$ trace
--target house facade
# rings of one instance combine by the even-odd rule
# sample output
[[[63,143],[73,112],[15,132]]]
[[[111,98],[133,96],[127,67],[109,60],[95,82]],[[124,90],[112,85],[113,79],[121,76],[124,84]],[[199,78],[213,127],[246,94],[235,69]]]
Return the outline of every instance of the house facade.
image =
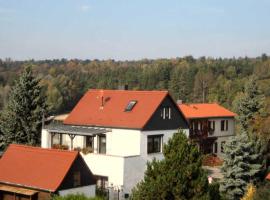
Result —
[[[188,124],[185,118],[174,101],[167,91],[139,91],[117,90],[89,90],[82,98],[72,111],[67,118],[62,121],[53,120],[42,128],[42,148],[55,148],[78,149],[88,166],[96,177],[98,186],[116,192],[120,199],[128,197],[132,189],[137,183],[143,179],[146,163],[154,158],[159,159],[163,158],[162,150],[164,145],[180,127],[189,135]]]
[[[92,173],[81,156],[77,151],[66,151],[55,149],[45,149],[38,147],[31,147],[29,146],[10,144],[0,161],[0,200],[12,200],[16,199],[25,200],[51,200],[53,193],[62,196],[69,194],[82,193],[89,197],[94,197],[96,189],[96,181]]]
[[[188,121],[189,125],[190,133],[190,138],[196,141],[200,147],[201,151],[207,154],[212,153],[222,156],[224,144],[225,144],[229,137],[234,135],[235,123],[235,118],[236,114],[221,106],[215,103],[193,104],[183,104],[178,104],[180,109]]]

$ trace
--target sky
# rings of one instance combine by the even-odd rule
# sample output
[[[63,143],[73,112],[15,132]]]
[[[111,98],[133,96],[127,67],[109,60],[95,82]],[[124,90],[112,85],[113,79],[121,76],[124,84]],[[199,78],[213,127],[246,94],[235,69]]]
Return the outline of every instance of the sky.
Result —
[[[189,55],[196,57],[242,57],[246,56],[253,57],[259,56],[263,53],[270,54],[270,0],[0,0],[0,58],[10,58],[14,60],[41,59],[56,59],[61,58],[130,60],[181,57]]]

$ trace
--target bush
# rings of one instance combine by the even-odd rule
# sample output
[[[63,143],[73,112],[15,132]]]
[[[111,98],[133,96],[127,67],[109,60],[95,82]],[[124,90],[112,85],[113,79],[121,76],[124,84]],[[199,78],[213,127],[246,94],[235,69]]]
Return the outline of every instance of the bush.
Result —
[[[99,197],[95,197],[89,198],[82,194],[69,194],[71,195],[61,196],[55,196],[51,199],[54,200],[104,200],[103,198]]]

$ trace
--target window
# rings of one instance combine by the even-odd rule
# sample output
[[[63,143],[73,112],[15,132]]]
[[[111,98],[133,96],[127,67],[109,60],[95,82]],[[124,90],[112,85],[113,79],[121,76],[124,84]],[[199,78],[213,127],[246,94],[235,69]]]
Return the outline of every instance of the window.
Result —
[[[138,102],[135,100],[133,100],[129,102],[125,109],[125,112],[128,112],[132,110],[136,104]]]
[[[108,177],[102,176],[95,176],[96,180],[97,180],[96,184],[98,188],[106,189],[104,188],[108,187]]]
[[[75,171],[73,175],[73,186],[76,187],[81,185],[81,176],[80,171]]]
[[[215,130],[215,121],[208,121],[208,131],[210,135],[213,135]]]
[[[208,129],[214,131],[215,129],[215,121],[208,121]]]
[[[161,110],[161,118],[164,119],[171,119],[171,108],[169,107],[163,107]]]
[[[228,120],[221,120],[221,131],[227,131],[228,129]]]
[[[162,146],[163,135],[150,135],[152,136],[148,136],[147,141],[147,152],[148,154],[153,153],[157,153],[161,152]]]
[[[92,150],[93,148],[94,144],[93,146],[94,137],[92,136],[85,136],[85,147],[90,147]]]
[[[216,141],[214,144],[214,149],[213,153],[217,153],[218,151],[218,143]]]
[[[98,152],[101,154],[106,154],[106,136],[104,135],[100,135],[98,138]]]
[[[223,141],[221,143],[221,153],[224,153],[224,147],[226,143],[227,142]]]

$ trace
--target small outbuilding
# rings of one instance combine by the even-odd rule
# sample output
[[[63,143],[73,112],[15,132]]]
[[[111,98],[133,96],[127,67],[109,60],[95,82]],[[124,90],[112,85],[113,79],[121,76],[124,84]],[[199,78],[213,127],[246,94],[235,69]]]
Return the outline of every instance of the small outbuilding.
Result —
[[[96,181],[92,173],[81,156],[78,151],[69,151],[54,149],[46,149],[35,147],[11,144],[7,149],[0,160],[0,200],[12,200],[16,199],[25,200],[47,200],[51,199],[51,196],[55,194],[62,195],[81,193],[89,197],[95,196],[96,184],[95,186]]]

